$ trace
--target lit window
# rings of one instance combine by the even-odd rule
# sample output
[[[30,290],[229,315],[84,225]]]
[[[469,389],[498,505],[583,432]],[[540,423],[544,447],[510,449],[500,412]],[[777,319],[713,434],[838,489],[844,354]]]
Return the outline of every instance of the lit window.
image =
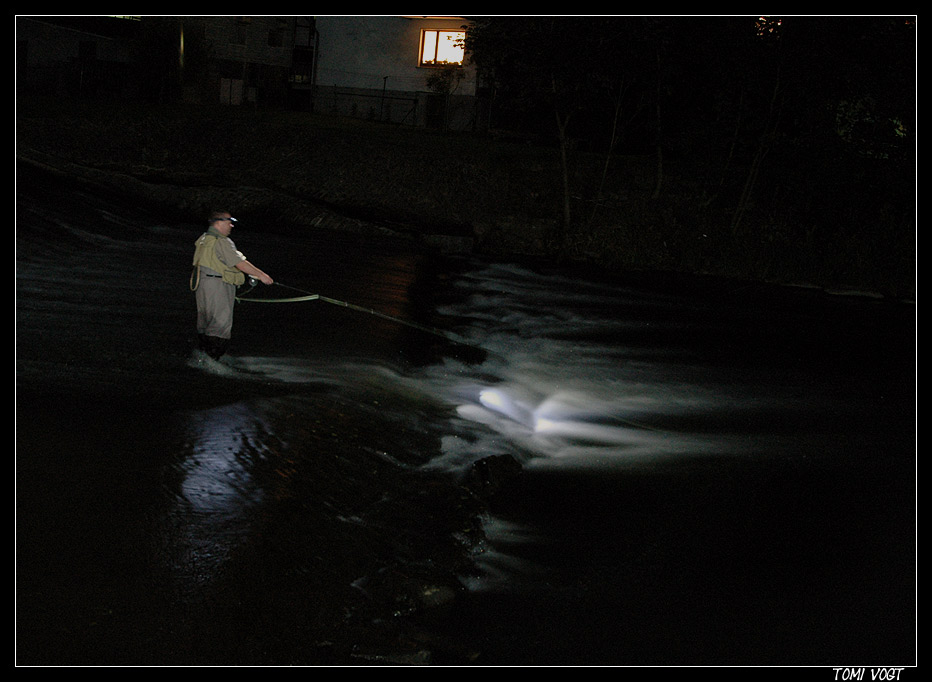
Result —
[[[419,66],[440,66],[454,64],[462,64],[464,59],[464,46],[465,32],[461,31],[441,30],[423,30],[422,34]]]

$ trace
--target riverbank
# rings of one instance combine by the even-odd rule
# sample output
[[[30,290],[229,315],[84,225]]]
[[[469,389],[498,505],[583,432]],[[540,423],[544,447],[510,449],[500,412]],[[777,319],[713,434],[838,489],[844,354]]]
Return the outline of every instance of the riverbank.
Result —
[[[744,218],[752,226],[737,234],[729,227],[729,207],[702,195],[701,180],[711,172],[684,159],[665,159],[663,192],[657,194],[657,164],[651,155],[613,158],[603,179],[604,156],[575,151],[571,169],[573,224],[562,225],[562,187],[557,149],[523,140],[456,134],[295,112],[173,107],[155,111],[119,106],[18,102],[17,153],[20,158],[131,196],[161,212],[171,211],[194,223],[221,204],[240,216],[294,227],[384,235],[415,241],[445,252],[469,252],[497,258],[523,258],[573,265],[608,274],[636,271],[663,271],[851,291],[910,299],[915,297],[915,229],[908,224],[896,235],[879,228],[864,233],[838,225],[822,235],[818,227],[771,214]]]

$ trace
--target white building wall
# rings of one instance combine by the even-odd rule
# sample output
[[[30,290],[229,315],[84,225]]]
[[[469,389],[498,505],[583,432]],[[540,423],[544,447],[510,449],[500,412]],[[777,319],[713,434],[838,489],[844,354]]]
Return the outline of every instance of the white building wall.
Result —
[[[320,43],[317,71],[317,85],[325,88],[329,86],[378,90],[417,92],[428,91],[427,80],[432,68],[418,66],[421,29],[460,29],[466,22],[461,18],[429,18],[393,16],[317,16],[316,20]],[[474,95],[477,86],[474,72],[467,65],[466,74],[455,94],[460,95]]]

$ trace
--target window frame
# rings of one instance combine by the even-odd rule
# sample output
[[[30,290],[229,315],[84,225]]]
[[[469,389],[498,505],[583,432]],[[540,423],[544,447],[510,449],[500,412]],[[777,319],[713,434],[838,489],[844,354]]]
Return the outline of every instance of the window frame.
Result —
[[[463,66],[465,59],[465,50],[461,55],[461,59],[455,62],[443,61],[438,61],[438,50],[442,43],[442,34],[456,34],[465,38],[466,31],[462,29],[432,28],[422,28],[420,31],[420,39],[417,60],[418,67],[429,68],[441,68],[454,66],[459,67]],[[427,38],[428,34],[436,34],[433,42],[434,48],[434,58],[430,61],[425,61],[425,50],[428,45]]]

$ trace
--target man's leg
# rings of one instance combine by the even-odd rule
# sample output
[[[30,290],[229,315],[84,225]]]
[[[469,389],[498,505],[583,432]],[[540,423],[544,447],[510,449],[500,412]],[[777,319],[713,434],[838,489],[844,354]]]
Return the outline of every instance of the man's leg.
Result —
[[[235,297],[235,287],[225,283],[219,278],[202,276],[196,294],[198,315],[197,325],[199,348],[216,359],[222,356],[228,348],[231,335]]]

